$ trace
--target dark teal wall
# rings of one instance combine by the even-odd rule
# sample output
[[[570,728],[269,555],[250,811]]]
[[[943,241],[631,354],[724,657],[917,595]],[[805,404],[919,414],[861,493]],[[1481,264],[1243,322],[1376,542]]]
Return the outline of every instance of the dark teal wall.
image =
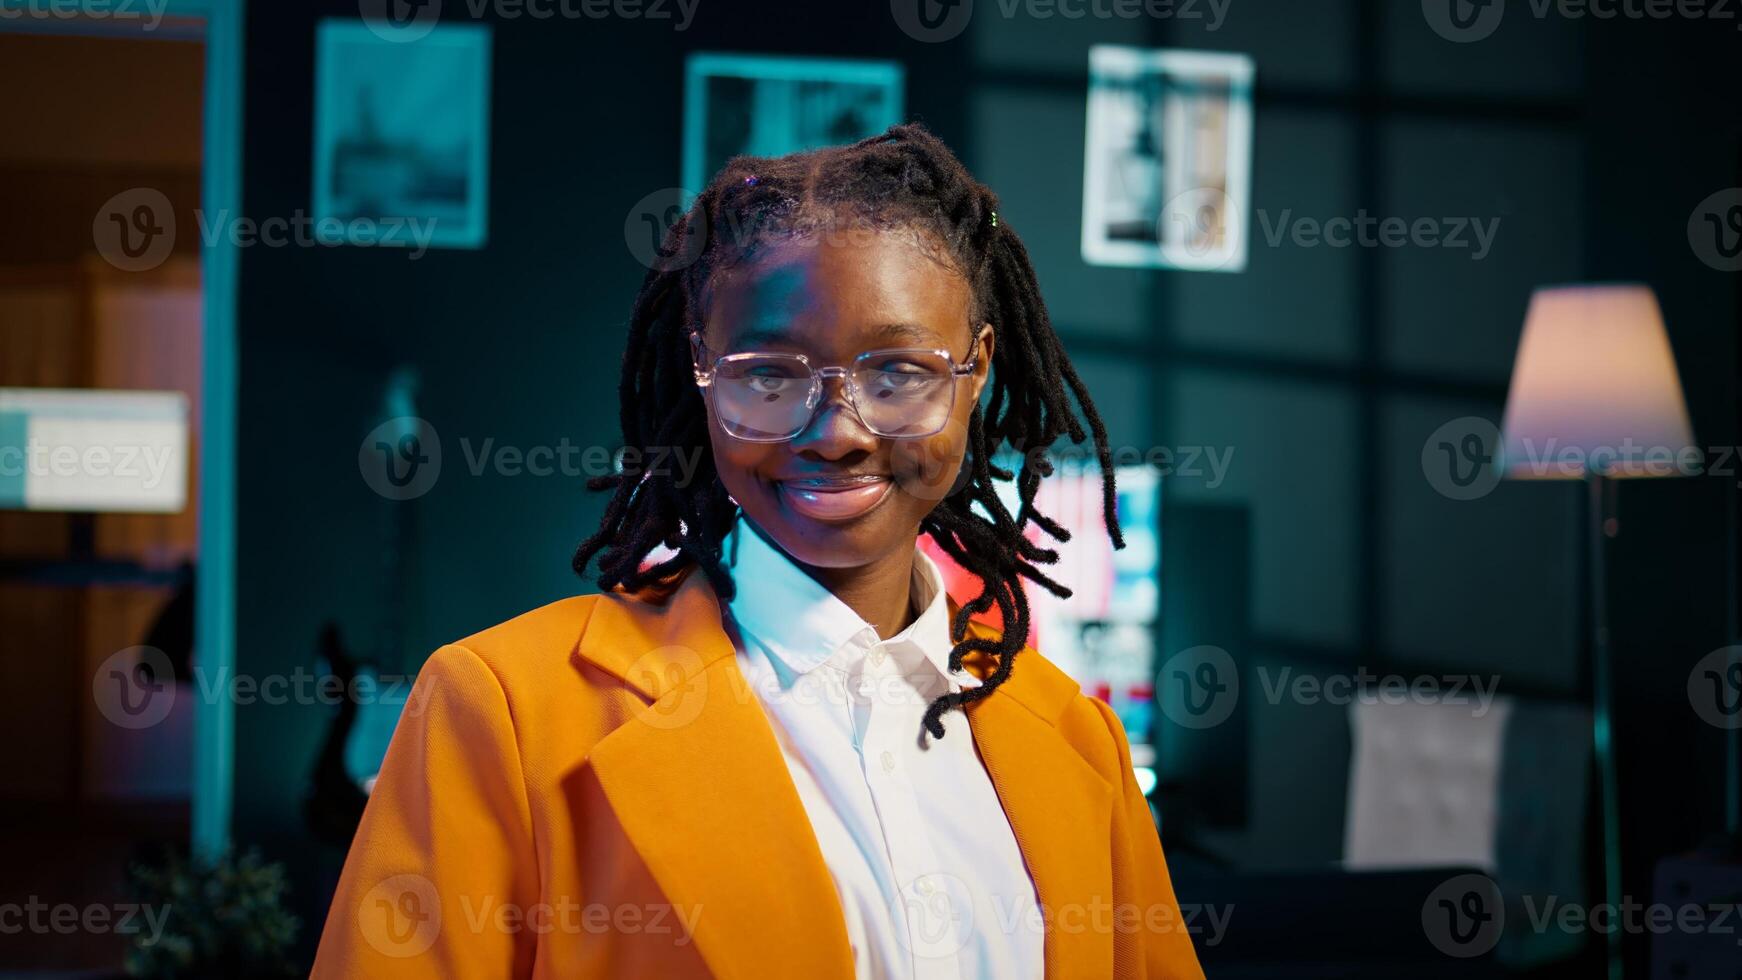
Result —
[[[336,617],[362,642],[380,621],[384,504],[359,477],[356,454],[391,368],[412,364],[424,380],[420,411],[443,437],[444,473],[434,490],[412,504],[414,591],[406,649],[417,653],[583,587],[567,558],[601,508],[574,480],[467,474],[458,442],[611,444],[622,328],[642,270],[623,243],[624,215],[646,193],[678,182],[683,54],[715,50],[897,58],[909,68],[908,112],[932,125],[1005,200],[1004,212],[1029,243],[1061,332],[1104,404],[1116,443],[1234,448],[1228,481],[1175,480],[1169,501],[1247,509],[1252,582],[1229,606],[1249,610],[1252,661],[1308,669],[1500,673],[1503,691],[1577,698],[1583,676],[1577,488],[1509,485],[1468,506],[1437,496],[1420,476],[1419,450],[1429,431],[1460,414],[1499,416],[1525,301],[1537,283],[1596,278],[1644,279],[1659,288],[1700,440],[1735,444],[1736,286],[1691,258],[1683,229],[1692,206],[1714,190],[1739,184],[1734,33],[1708,23],[1565,23],[1516,17],[1489,44],[1449,45],[1425,32],[1416,2],[1234,2],[1218,32],[1188,23],[1006,21],[988,0],[970,32],[952,44],[919,45],[895,29],[886,3],[703,2],[689,32],[646,21],[495,21],[489,246],[479,251],[433,251],[415,262],[399,251],[355,248],[245,249],[242,262],[238,669],[255,675],[309,669],[320,622]],[[1098,41],[1249,51],[1260,67],[1254,207],[1312,215],[1493,216],[1503,219],[1493,255],[1478,263],[1436,252],[1268,248],[1255,218],[1252,266],[1240,277],[1087,269],[1078,258],[1086,45]],[[1726,482],[1711,479],[1626,486],[1614,577],[1629,894],[1649,894],[1649,864],[1715,828],[1719,737],[1690,714],[1682,689],[1690,663],[1723,642]],[[1340,855],[1349,733],[1341,709],[1253,708],[1250,725],[1248,828],[1237,849],[1256,868],[1322,866]],[[309,207],[314,26],[320,15],[355,16],[355,3],[252,4],[247,45],[245,201],[250,217],[290,216]],[[306,841],[297,806],[327,715],[319,706],[244,706],[238,710],[236,836],[291,860],[314,934],[339,857]]]

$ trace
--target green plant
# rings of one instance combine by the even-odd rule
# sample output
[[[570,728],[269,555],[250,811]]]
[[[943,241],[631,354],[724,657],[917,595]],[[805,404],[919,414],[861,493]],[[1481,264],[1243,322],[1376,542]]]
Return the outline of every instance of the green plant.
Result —
[[[189,978],[290,977],[298,974],[288,955],[301,923],[282,906],[287,887],[283,865],[266,861],[253,849],[241,852],[227,851],[214,861],[171,853],[161,864],[133,864],[129,875],[132,894],[147,909],[160,909],[162,930],[136,933],[126,963],[130,976],[160,980],[185,980]]]

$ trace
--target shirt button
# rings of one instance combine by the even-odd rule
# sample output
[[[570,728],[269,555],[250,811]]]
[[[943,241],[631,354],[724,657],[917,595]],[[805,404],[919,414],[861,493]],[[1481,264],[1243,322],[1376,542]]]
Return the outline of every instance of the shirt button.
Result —
[[[935,890],[935,888],[929,876],[925,876],[918,879],[916,883],[916,890],[920,896],[925,897],[931,896]]]
[[[884,751],[881,755],[881,763],[883,770],[887,773],[892,773],[895,768],[895,759],[892,753],[888,751]]]
[[[877,647],[871,652],[869,659],[873,667],[881,667],[886,659],[886,652],[882,647]]]

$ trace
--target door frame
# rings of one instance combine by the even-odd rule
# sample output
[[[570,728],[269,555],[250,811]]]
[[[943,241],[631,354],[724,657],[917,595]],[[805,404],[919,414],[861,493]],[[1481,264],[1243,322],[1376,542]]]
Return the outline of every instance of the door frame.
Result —
[[[240,253],[230,236],[205,236],[200,248],[203,333],[201,420],[203,447],[199,462],[198,545],[195,606],[195,663],[216,678],[233,676],[235,664],[236,481],[237,421],[237,289]],[[0,17],[0,31],[42,34],[120,36],[168,41],[200,40],[204,45],[200,208],[207,214],[242,213],[242,163],[244,0],[164,0],[163,13],[175,21],[148,26],[117,16],[130,5],[112,0],[77,0],[77,11],[71,15]],[[211,857],[229,844],[233,806],[234,704],[229,697],[195,698],[190,844],[197,853]],[[56,9],[72,11],[72,4],[56,4]]]

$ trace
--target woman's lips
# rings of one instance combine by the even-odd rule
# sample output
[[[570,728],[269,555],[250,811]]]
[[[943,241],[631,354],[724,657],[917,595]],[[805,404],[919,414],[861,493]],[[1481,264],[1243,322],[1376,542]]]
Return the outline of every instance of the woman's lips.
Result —
[[[892,488],[893,482],[886,476],[827,478],[779,481],[776,485],[787,505],[801,515],[818,521],[839,522],[859,517],[880,503]]]

